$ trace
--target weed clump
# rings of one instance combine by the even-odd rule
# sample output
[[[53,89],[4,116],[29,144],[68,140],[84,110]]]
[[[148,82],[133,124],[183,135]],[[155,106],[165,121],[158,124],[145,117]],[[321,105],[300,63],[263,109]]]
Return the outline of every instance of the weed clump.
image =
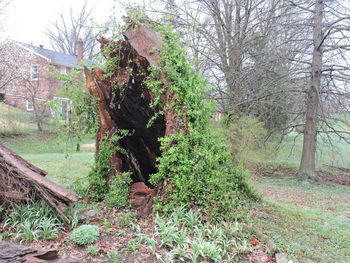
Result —
[[[87,249],[88,254],[95,256],[99,254],[100,250],[99,248],[92,246],[88,246]]]
[[[25,204],[19,205],[15,205],[10,213],[5,217],[5,221],[3,227],[4,229],[8,229],[9,235],[10,236],[14,237],[15,240],[20,241],[32,241],[40,239],[47,240],[55,239],[63,228],[64,223],[53,211],[51,207],[47,206],[44,202],[37,202],[30,205]]]
[[[70,237],[70,241],[71,240],[75,243],[82,246],[95,243],[98,239],[100,234],[100,230],[99,230],[98,226],[92,225],[83,225],[78,228],[74,229]]]

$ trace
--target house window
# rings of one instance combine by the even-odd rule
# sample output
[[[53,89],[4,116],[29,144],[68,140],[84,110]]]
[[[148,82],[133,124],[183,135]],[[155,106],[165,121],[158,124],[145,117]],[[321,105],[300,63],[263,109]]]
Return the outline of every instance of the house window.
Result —
[[[32,101],[27,100],[26,103],[26,110],[29,111],[33,111],[34,110],[34,106]]]
[[[67,74],[67,67],[61,66],[60,69],[60,73],[63,74]]]
[[[3,102],[5,99],[5,93],[0,93],[0,102]]]
[[[37,65],[32,65],[31,68],[31,80],[33,81],[37,81],[39,78],[39,66]]]

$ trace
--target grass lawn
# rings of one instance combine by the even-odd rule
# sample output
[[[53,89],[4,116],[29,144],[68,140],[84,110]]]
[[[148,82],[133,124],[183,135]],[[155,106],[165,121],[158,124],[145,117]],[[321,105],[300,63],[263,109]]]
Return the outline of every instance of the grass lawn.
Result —
[[[284,139],[281,144],[275,145],[269,144],[260,153],[254,152],[259,157],[252,161],[255,161],[267,163],[276,163],[285,164],[294,167],[298,167],[300,163],[301,154],[302,152],[303,138],[302,134],[297,134],[296,132],[292,132],[284,137]],[[350,145],[341,140],[334,138],[331,144],[319,137],[317,147],[316,161],[318,169],[325,165],[340,167],[350,169]]]
[[[273,240],[276,245],[278,250],[285,252],[293,258],[295,262],[307,262],[324,263],[328,262],[345,263],[350,263],[350,187],[332,184],[318,184],[302,183],[290,176],[285,176],[282,174],[274,177],[259,177],[254,181],[254,185],[262,194],[264,202],[253,213],[253,225],[260,232],[267,236],[269,240]]]
[[[44,126],[45,132],[38,132],[31,114],[16,108],[0,103],[0,142],[14,151],[28,161],[48,172],[48,178],[61,185],[67,187],[71,187],[75,182],[84,178],[88,175],[89,170],[94,158],[94,152],[76,152],[76,141],[72,141],[67,143],[60,139],[58,135],[54,133],[54,128],[48,124]],[[94,137],[86,137],[82,143],[94,143]],[[67,152],[70,153],[67,157]]]
[[[75,152],[75,142],[71,142],[68,146],[70,154],[69,155],[65,154],[65,146],[55,134],[45,133],[31,133],[19,136],[11,137],[0,137],[1,143],[13,150],[23,158],[44,170],[48,172],[47,178],[65,187],[70,187],[80,180],[87,177],[89,171],[94,159],[94,152]],[[86,138],[84,142],[93,142],[92,138]]]
[[[38,129],[35,122],[35,118],[34,114],[6,104],[0,101],[0,134],[6,135],[9,134],[19,134],[32,133],[37,131]],[[52,130],[54,126],[50,125],[46,125],[46,130]]]
[[[75,153],[66,158],[64,154],[60,153],[47,153],[43,154],[26,154],[20,155],[25,159],[39,167],[44,170],[48,172],[47,178],[48,178],[54,182],[65,187],[71,187],[78,181],[82,180],[86,178],[89,172],[91,164],[93,163],[94,155],[93,153]]]

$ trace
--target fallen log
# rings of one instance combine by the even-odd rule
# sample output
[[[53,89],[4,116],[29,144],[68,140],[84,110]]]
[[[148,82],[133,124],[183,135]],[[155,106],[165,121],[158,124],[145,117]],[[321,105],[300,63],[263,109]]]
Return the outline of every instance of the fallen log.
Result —
[[[52,262],[59,263],[79,263],[80,261],[73,260],[67,259],[59,259],[58,251],[54,249],[35,249],[25,246],[10,242],[0,241],[0,263],[48,263]]]
[[[56,184],[44,177],[47,173],[39,168],[31,164],[0,143],[0,206],[7,207],[15,203],[32,202],[39,200],[43,200],[44,201],[55,210],[60,217],[69,223],[69,219],[64,215],[62,205],[78,201],[75,193]]]

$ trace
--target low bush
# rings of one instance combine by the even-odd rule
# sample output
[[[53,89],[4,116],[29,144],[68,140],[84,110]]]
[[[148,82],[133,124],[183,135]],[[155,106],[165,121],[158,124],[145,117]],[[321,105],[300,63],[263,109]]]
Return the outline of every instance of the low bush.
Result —
[[[98,226],[92,225],[83,225],[79,227],[75,229],[74,229],[70,237],[70,241],[71,240],[75,243],[82,246],[95,243],[98,239],[100,234],[100,230],[99,230]]]
[[[227,139],[230,144],[230,150],[234,159],[235,164],[242,163],[246,164],[246,162],[253,161],[259,158],[259,154],[264,146],[268,133],[267,129],[264,127],[264,123],[260,121],[254,116],[243,116],[232,114],[228,114],[223,120],[219,129],[224,138]]]
[[[229,151],[223,143],[219,142],[218,137],[214,133],[200,132],[193,131],[191,135],[185,137],[180,134],[171,138],[165,138],[162,142],[163,155],[159,160],[158,173],[151,175],[151,182],[156,184],[162,179],[170,180],[164,196],[156,201],[156,211],[165,212],[171,211],[179,206],[184,206],[188,208],[195,208],[208,218],[217,220],[231,217],[236,218],[239,214],[237,210],[245,201],[259,198],[258,197],[247,179],[248,172],[240,167],[233,168],[232,159]],[[176,140],[176,144],[172,143]]]
[[[129,198],[130,194],[130,183],[132,182],[131,175],[130,173],[121,173],[114,177],[110,186],[108,192],[105,197],[106,202],[111,206],[117,208],[123,208],[129,206],[130,204]]]

